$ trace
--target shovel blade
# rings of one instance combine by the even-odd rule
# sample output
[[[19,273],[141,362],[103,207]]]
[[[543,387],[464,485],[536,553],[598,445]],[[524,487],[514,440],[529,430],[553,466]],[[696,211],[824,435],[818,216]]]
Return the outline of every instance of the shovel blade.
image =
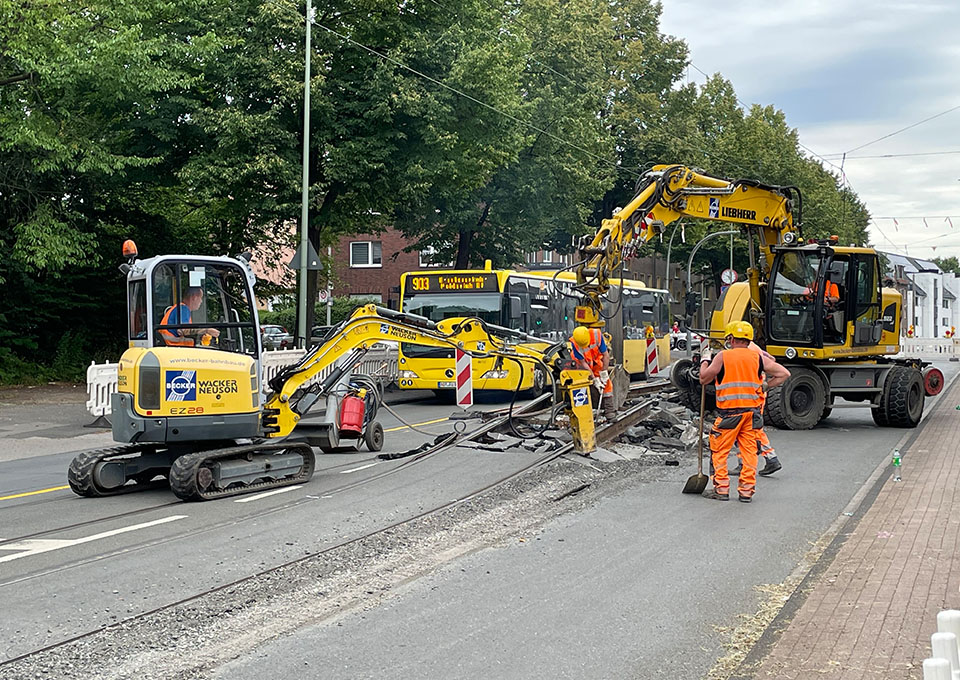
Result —
[[[682,491],[685,494],[701,494],[706,489],[709,478],[706,474],[694,474],[688,478]]]

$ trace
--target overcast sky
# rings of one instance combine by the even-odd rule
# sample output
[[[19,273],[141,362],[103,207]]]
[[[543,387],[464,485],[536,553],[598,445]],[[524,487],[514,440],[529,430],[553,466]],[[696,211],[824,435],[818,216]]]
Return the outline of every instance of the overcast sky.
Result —
[[[709,74],[718,72],[731,81],[742,103],[772,104],[785,112],[788,124],[798,129],[801,143],[839,166],[841,152],[849,152],[843,167],[847,178],[875,220],[869,226],[872,244],[878,248],[923,257],[960,255],[960,153],[889,158],[857,158],[865,156],[960,151],[960,108],[874,144],[877,139],[960,105],[960,0],[831,0],[712,0],[663,0],[662,32],[682,38],[689,46],[692,65]],[[691,66],[688,79],[702,84],[704,77]],[[943,217],[952,216],[953,229]]]

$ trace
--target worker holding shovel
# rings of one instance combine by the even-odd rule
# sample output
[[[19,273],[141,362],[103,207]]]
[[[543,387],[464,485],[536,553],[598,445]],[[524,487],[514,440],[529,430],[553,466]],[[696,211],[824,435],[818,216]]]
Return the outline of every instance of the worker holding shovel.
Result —
[[[715,381],[718,416],[711,430],[709,439],[714,470],[713,489],[703,495],[708,498],[728,501],[730,480],[727,465],[727,458],[735,441],[739,445],[742,461],[742,469],[737,483],[740,502],[750,502],[755,491],[758,453],[760,448],[757,431],[762,428],[763,383],[765,377],[770,387],[775,387],[783,383],[790,374],[788,370],[765,356],[749,349],[753,336],[753,327],[743,320],[727,324],[726,335],[731,347],[711,358],[708,348],[701,356],[700,377],[701,386]]]

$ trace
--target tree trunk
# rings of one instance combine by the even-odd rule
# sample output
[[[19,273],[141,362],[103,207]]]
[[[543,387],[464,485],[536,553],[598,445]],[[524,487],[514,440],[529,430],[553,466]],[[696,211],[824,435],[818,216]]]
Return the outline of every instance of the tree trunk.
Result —
[[[458,243],[458,249],[455,268],[460,269],[467,269],[470,265],[470,259],[472,240],[478,230],[482,229],[489,215],[491,205],[490,201],[483,204],[483,209],[474,229],[466,231],[461,231]]]
[[[467,231],[461,231],[459,235],[458,248],[455,266],[456,269],[467,269],[469,266],[469,258],[472,239],[475,232],[472,230]]]

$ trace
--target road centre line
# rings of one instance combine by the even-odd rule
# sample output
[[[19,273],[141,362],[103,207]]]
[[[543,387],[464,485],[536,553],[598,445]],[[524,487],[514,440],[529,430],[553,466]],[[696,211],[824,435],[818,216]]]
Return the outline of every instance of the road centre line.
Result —
[[[244,503],[253,501],[301,488],[304,485],[294,485],[265,492],[258,494],[234,500],[235,503]]]
[[[414,424],[412,425],[404,425],[383,430],[386,432],[393,432],[402,430],[407,429],[412,427],[416,427],[444,422],[449,420],[449,417],[446,417]]]
[[[19,550],[17,553],[0,557],[0,563],[8,562],[25,557],[86,543],[117,535],[155,526],[186,518],[186,515],[174,515],[152,521],[107,531],[76,539],[29,539],[18,542],[0,546],[0,550],[6,551],[11,550]]]
[[[369,468],[374,466],[379,463],[374,462],[354,468],[341,471],[340,470],[340,474],[345,474],[354,472]]]
[[[70,488],[69,485],[63,485],[44,489],[26,492],[4,496],[0,496],[0,501],[9,500],[20,498],[67,489]]]

